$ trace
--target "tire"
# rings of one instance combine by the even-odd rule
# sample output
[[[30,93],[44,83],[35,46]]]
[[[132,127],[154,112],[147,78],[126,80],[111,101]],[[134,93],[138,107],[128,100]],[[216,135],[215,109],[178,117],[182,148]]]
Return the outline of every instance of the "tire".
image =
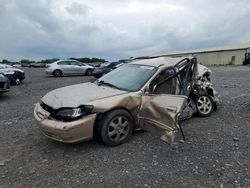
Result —
[[[54,76],[57,77],[61,77],[62,75],[62,71],[60,70],[55,70],[53,73]]]
[[[98,135],[101,140],[105,145],[112,146],[116,146],[122,144],[126,142],[131,138],[134,127],[133,119],[131,115],[126,111],[121,109],[117,110],[115,110],[108,113],[102,118],[99,125],[98,126]]]
[[[88,76],[92,75],[93,70],[91,69],[87,69],[85,74]]]
[[[206,94],[202,95],[199,95],[196,100],[196,102],[197,114],[202,117],[206,117],[210,116],[210,115],[214,109],[214,103],[212,99],[209,95],[205,95]]]

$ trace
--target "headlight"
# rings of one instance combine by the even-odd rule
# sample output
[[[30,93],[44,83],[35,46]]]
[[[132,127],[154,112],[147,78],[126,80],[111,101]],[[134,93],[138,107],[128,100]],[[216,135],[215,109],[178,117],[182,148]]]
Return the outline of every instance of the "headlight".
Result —
[[[89,105],[83,105],[85,106],[81,106],[77,108],[64,108],[58,111],[57,112],[55,116],[56,116],[55,118],[59,120],[68,121],[72,120],[77,119],[85,115],[87,115],[91,113],[93,109],[93,106]]]

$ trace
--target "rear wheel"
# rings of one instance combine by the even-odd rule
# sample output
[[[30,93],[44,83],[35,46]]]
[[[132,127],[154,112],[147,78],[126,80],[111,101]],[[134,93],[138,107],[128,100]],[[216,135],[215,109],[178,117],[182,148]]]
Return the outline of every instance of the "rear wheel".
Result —
[[[53,74],[55,77],[59,77],[62,76],[62,71],[60,70],[55,70],[53,73]]]
[[[86,75],[89,76],[92,74],[93,70],[91,69],[87,69],[86,71]]]
[[[119,110],[115,110],[110,112],[104,116],[98,127],[98,134],[104,144],[110,146],[114,146],[122,144],[126,142],[131,138],[134,126],[132,117],[131,116],[127,111],[121,109]]]
[[[212,112],[214,108],[214,104],[212,98],[210,96],[206,95],[201,95],[197,97],[196,104],[197,110],[197,114],[203,117],[205,117],[209,116]]]

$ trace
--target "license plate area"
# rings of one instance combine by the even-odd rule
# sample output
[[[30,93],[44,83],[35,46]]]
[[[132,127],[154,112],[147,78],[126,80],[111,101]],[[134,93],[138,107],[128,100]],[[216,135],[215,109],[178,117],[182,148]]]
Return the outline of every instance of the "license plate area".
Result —
[[[41,120],[46,119],[50,116],[50,113],[44,110],[40,105],[41,104],[37,104],[36,107],[37,107],[36,112],[37,115]]]

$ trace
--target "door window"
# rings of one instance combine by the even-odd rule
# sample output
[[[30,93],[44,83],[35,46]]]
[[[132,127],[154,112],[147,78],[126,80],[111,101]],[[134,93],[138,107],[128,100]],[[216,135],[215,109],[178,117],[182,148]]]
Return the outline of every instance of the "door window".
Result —
[[[81,63],[80,62],[72,61],[69,63],[72,65],[76,65],[80,66]]]
[[[70,62],[66,61],[62,61],[57,63],[59,64],[57,65],[70,65]]]

